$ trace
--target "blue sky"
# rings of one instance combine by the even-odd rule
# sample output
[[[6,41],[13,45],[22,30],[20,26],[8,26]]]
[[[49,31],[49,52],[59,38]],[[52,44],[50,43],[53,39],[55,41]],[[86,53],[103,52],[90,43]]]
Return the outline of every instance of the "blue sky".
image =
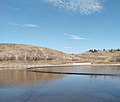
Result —
[[[104,49],[119,48],[120,46],[120,11],[119,13],[120,8],[119,3],[120,5],[120,0],[0,0],[0,43],[16,43],[29,44],[46,47],[59,50],[68,53],[76,53],[83,52],[90,49]]]

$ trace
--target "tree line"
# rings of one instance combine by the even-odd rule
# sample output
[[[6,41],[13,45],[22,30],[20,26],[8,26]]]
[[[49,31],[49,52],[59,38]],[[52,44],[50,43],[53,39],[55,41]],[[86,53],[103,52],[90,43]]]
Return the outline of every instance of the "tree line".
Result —
[[[119,47],[118,49],[110,49],[106,50],[108,49],[99,50],[95,49],[91,49],[86,52],[89,52],[96,53],[100,51],[108,51],[112,53],[113,52],[120,51]]]

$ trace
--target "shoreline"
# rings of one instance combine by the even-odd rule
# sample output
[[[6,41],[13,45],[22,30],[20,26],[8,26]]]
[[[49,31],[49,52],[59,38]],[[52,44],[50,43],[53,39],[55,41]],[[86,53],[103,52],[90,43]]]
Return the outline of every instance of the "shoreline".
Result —
[[[3,69],[28,69],[39,68],[52,67],[66,67],[79,66],[120,66],[120,64],[98,64],[84,63],[70,63],[66,64],[60,64],[56,65],[58,64],[54,65],[55,64],[51,65],[53,64],[49,65],[51,64],[47,65],[24,65],[10,66],[6,66],[8,65],[4,66],[0,66],[0,70]]]
[[[58,64],[54,65],[56,64],[43,65],[24,65],[10,66],[0,66],[0,69],[26,69],[39,68],[52,67],[64,67],[77,66],[87,66],[92,64],[90,63],[71,63],[73,64],[70,63],[68,64],[60,64],[56,65]]]

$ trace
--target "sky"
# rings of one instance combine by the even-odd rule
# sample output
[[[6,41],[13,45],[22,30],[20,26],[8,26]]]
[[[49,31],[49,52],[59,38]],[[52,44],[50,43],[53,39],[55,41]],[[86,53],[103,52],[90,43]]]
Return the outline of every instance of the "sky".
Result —
[[[66,53],[78,53],[86,51],[90,49],[100,49],[98,50],[107,49],[111,49],[120,48],[120,8],[119,3],[120,5],[120,0],[0,0],[0,43],[8,43],[27,44],[46,47],[62,51]]]

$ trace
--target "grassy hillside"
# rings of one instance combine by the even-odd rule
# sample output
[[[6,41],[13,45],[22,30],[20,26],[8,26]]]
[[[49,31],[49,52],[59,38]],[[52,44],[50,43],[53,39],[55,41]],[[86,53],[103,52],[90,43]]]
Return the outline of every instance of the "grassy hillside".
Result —
[[[94,50],[96,51],[93,50],[91,50],[89,51],[75,55],[77,57],[81,58],[81,62],[85,62],[98,63],[120,63],[120,51],[118,50],[110,50],[100,51]]]
[[[27,63],[32,64],[42,64],[40,65],[49,64],[62,64],[76,62],[83,62],[100,63],[120,63],[120,50],[102,50],[104,51],[96,50],[90,50],[86,52],[78,54],[72,54],[72,55],[64,53],[60,51],[47,48],[43,47],[29,45],[23,44],[0,44],[0,65],[6,65],[10,64],[15,65],[20,63],[23,64]]]
[[[108,61],[113,62],[120,62],[120,50],[119,52],[115,52],[109,59],[108,57]]]
[[[8,61],[6,62],[10,61],[23,62],[37,62],[39,61],[43,63],[46,61],[46,63],[50,63],[54,62],[55,63],[59,63],[69,61],[75,61],[80,59],[76,57],[75,56],[66,54],[60,51],[55,50],[43,47],[34,46],[30,45],[20,44],[0,44],[0,61]]]

